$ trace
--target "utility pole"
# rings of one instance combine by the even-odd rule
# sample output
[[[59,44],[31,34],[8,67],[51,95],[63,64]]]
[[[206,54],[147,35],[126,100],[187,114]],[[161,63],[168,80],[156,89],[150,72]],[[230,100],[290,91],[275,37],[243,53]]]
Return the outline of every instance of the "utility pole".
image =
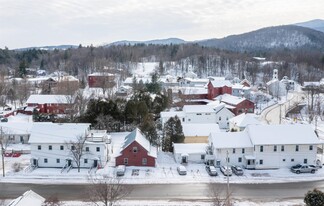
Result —
[[[227,195],[226,200],[226,206],[229,206],[230,205],[229,190],[229,171],[225,171],[227,172],[226,178],[227,176],[227,192],[226,197]],[[228,170],[228,159],[229,153],[227,149],[226,154],[226,170]]]
[[[5,177],[5,167],[4,160],[5,150],[3,144],[4,144],[3,141],[4,138],[3,135],[2,127],[0,127],[0,143],[1,149],[2,163],[2,167],[3,177]]]

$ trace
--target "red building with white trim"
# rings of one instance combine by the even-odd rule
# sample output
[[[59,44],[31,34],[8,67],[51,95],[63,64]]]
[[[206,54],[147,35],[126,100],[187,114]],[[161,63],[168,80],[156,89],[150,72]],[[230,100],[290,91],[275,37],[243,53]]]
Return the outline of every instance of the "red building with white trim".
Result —
[[[30,95],[26,103],[27,104],[27,108],[25,109],[30,109],[28,110],[33,111],[29,108],[35,108],[40,112],[38,113],[57,114],[66,114],[68,109],[71,108],[71,103],[73,103],[69,101],[69,97],[65,95]]]
[[[120,165],[133,166],[146,166],[155,167],[157,155],[157,151],[155,147],[151,146],[150,143],[139,129],[135,129],[135,130],[125,137],[125,141],[124,144],[121,149],[120,154],[120,155],[116,157],[116,166]]]
[[[88,84],[90,88],[94,88],[101,87],[110,86],[115,84],[114,79],[115,81],[115,75],[114,75],[110,73],[93,73],[88,75]]]
[[[227,94],[232,94],[232,85],[230,81],[226,80],[218,80],[214,81],[210,81],[208,84],[208,99],[212,100],[216,97],[220,95]]]
[[[217,98],[220,102],[225,103],[227,108],[232,111],[235,115],[236,116],[243,113],[254,113],[254,107],[255,107],[253,102],[243,97],[238,97],[231,95],[227,94],[223,94],[225,95],[222,95]]]

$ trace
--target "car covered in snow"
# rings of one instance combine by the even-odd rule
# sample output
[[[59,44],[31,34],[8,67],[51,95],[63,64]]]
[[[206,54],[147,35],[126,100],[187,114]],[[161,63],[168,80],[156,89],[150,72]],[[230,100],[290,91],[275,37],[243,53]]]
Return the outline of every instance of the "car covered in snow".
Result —
[[[232,166],[231,167],[231,168],[234,174],[238,176],[242,176],[244,172],[243,171],[242,167],[234,165]]]
[[[211,176],[217,176],[218,174],[215,167],[211,165],[206,165],[206,169],[207,173]]]
[[[181,165],[177,167],[177,172],[178,170],[179,175],[186,175],[187,174],[187,170],[186,167],[185,167]]]
[[[231,167],[227,166],[224,166],[224,165],[220,167],[220,169],[223,174],[223,175],[228,176],[232,176],[232,171]]]

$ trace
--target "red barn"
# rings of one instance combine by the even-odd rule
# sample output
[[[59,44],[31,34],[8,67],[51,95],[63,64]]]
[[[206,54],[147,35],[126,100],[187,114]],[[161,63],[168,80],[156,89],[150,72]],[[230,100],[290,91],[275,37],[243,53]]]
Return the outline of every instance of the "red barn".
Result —
[[[119,156],[116,157],[116,166],[120,165],[133,166],[146,166],[155,167],[156,160],[157,156],[157,152],[156,148],[150,145],[150,143],[145,137],[139,129],[135,129],[135,130],[125,137],[125,141],[123,145]]]
[[[251,101],[243,97],[237,97],[232,95],[226,94],[223,95],[218,97],[217,99],[221,102],[225,103],[227,105],[226,107],[232,111],[235,115],[239,115],[239,114],[247,112],[248,113],[254,113],[254,103]]]
[[[26,103],[27,104],[27,108],[37,108],[40,113],[57,114],[65,114],[68,109],[71,108],[71,103],[72,105],[71,99],[69,102],[69,97],[65,95],[30,95]]]
[[[218,80],[214,81],[210,81],[208,84],[208,99],[212,100],[216,97],[220,95],[227,94],[232,94],[232,85],[230,81],[226,80]]]
[[[115,84],[115,80],[114,82],[115,76],[113,74],[109,73],[93,73],[88,75],[88,84],[90,88],[103,87],[113,87]]]

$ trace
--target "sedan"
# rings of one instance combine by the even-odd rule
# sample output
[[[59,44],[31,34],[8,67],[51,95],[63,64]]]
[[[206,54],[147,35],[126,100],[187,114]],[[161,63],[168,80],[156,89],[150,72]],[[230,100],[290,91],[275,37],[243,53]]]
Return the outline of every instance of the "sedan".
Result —
[[[228,166],[221,166],[220,169],[222,173],[226,176],[231,176],[232,175],[232,171],[230,167]]]
[[[242,174],[244,173],[242,168],[240,166],[236,166],[234,164],[231,168],[234,174],[238,176],[244,175]]]
[[[206,168],[207,173],[211,176],[217,176],[217,172],[215,167],[213,166],[211,166],[207,165]]]

